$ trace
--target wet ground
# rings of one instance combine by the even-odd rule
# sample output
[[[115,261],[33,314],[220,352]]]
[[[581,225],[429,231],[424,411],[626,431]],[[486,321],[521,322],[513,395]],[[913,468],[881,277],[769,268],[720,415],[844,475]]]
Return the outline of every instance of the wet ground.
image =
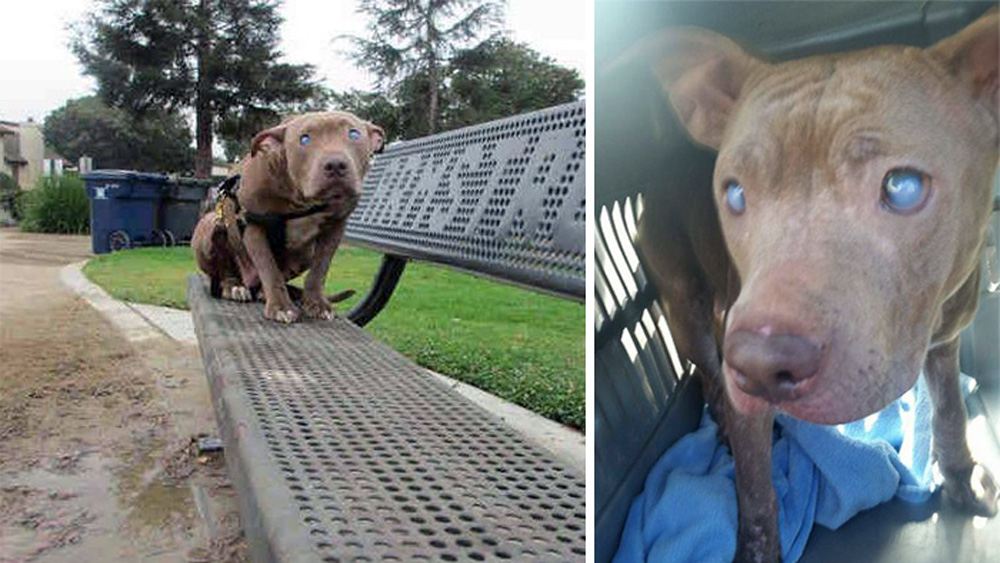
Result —
[[[191,440],[200,434],[216,434],[209,396],[196,347],[178,343],[164,336],[133,345],[89,305],[61,284],[58,271],[66,264],[87,258],[90,243],[86,237],[33,235],[0,228],[0,563],[25,562],[144,561],[235,562],[247,559],[236,513],[234,493],[228,483],[220,454],[201,453]]]

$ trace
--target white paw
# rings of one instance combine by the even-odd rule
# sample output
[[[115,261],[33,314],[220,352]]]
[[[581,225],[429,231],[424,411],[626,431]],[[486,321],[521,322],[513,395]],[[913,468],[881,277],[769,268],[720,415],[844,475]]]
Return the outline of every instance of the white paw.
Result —
[[[293,310],[283,310],[285,311],[280,311],[276,314],[275,319],[276,320],[283,323],[288,324],[294,323],[297,320],[298,316],[297,312]]]
[[[963,469],[945,473],[945,492],[958,504],[974,514],[989,517],[995,516],[998,512],[998,500],[1000,500],[1000,487],[988,469],[981,464],[975,463],[971,466]]]
[[[321,296],[319,297],[307,297],[303,299],[302,306],[303,313],[309,318],[325,320],[331,320],[336,317],[336,313],[333,307]]]
[[[247,287],[243,286],[234,286],[231,293],[232,295],[232,299],[236,301],[248,302],[252,300],[252,295],[250,291]]]

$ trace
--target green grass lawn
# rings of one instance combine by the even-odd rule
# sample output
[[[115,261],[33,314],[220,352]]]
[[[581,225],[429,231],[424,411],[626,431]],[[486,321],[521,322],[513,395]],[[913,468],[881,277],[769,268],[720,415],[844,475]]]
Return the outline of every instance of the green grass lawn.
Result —
[[[365,329],[419,364],[481,388],[562,423],[583,429],[585,414],[585,309],[579,304],[498,283],[429,264],[411,263],[406,269],[390,303]],[[183,247],[164,249],[139,249],[97,256],[84,267],[85,275],[115,297],[128,301],[186,308],[187,277],[197,270],[190,249]],[[362,248],[341,247],[331,267],[327,287],[328,293],[353,287],[359,293],[337,307],[343,313],[349,310],[370,286],[382,256]]]

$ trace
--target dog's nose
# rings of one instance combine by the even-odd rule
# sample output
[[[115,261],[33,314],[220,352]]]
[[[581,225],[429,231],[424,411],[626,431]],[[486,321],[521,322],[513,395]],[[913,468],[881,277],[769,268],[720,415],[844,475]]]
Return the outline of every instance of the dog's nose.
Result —
[[[745,393],[765,399],[773,403],[798,399],[803,393],[803,382],[817,374],[823,355],[823,347],[807,337],[791,334],[767,335],[747,330],[739,330],[727,335],[724,344],[724,360],[735,372],[735,383]]]
[[[332,157],[324,163],[323,169],[328,176],[344,176],[348,169],[348,163],[346,159],[342,157]]]

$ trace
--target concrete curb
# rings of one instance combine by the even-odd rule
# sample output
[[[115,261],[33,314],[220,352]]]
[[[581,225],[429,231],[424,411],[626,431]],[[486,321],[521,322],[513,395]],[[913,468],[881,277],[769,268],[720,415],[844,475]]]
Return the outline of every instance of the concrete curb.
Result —
[[[109,319],[125,336],[131,342],[140,342],[153,338],[167,337],[186,344],[198,345],[190,313],[162,307],[129,303],[115,299],[101,288],[87,280],[81,270],[87,261],[82,261],[62,267],[59,280]],[[427,370],[431,374],[462,395],[502,419],[512,428],[524,435],[585,475],[586,466],[586,439],[583,433],[552,421],[524,408],[479,389],[446,376]]]
[[[192,319],[189,312],[164,307],[125,302],[113,298],[101,288],[87,280],[82,271],[86,261],[66,265],[60,272],[61,281],[99,311],[104,314],[124,333],[129,341],[141,341],[153,337],[166,336],[176,341],[197,346]]]
[[[529,410],[472,386],[427,369],[426,371],[468,399],[502,419],[506,424],[533,441],[584,475],[586,474],[586,438],[583,433],[553,421]]]
[[[144,318],[133,310],[126,304],[113,298],[102,289],[86,279],[82,272],[85,261],[70,264],[62,268],[59,275],[61,281],[70,289],[79,295],[112,322],[124,335],[129,342],[140,342],[154,338],[162,337],[163,333],[157,329]]]
[[[157,306],[126,302],[125,304],[137,314],[143,317],[150,325],[154,326],[171,338],[176,341],[196,346],[198,344],[194,329],[193,320],[190,312],[166,307]]]

